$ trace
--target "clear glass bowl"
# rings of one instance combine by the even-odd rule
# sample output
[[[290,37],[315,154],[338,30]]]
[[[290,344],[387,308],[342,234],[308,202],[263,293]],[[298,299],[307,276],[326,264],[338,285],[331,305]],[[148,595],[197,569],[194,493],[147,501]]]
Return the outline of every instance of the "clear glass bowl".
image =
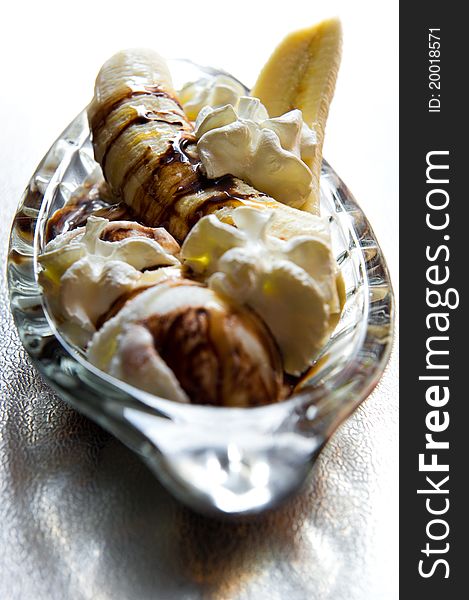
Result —
[[[239,515],[258,512],[276,505],[300,487],[308,476],[316,456],[336,428],[369,395],[382,373],[390,353],[393,328],[393,294],[385,261],[368,221],[347,188],[329,165],[324,161],[321,179],[321,211],[330,221],[334,250],[346,287],[346,302],[338,326],[300,390],[284,402],[251,409],[223,408],[180,404],[151,395],[106,375],[87,362],[82,352],[71,345],[57,329],[44,301],[38,282],[38,256],[44,248],[45,228],[48,219],[88,178],[101,176],[93,155],[85,110],[63,132],[40,163],[23,196],[12,227],[8,267],[11,308],[22,342],[40,373],[64,400],[111,432],[142,456],[158,477],[177,498],[199,511],[219,515]],[[173,61],[171,66],[177,85],[212,72],[186,61]]]

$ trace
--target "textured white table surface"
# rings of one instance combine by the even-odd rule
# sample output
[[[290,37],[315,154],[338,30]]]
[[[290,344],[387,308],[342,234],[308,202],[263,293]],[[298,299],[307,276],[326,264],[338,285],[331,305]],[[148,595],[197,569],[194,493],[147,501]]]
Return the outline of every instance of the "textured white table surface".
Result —
[[[397,599],[398,473],[397,342],[386,373],[374,393],[334,436],[320,456],[310,486],[302,496],[274,514],[245,525],[219,524],[193,515],[170,498],[140,461],[119,443],[57,399],[35,373],[21,347],[9,315],[2,268],[0,298],[0,568],[0,598],[106,598],[172,598],[366,600]],[[325,16],[340,15],[344,26],[344,55],[335,99],[331,110],[324,154],[358,199],[370,219],[388,262],[395,289],[398,275],[397,182],[397,2],[330,2],[316,8],[295,0],[283,4],[240,1],[227,5],[216,2],[85,2],[70,4],[61,2],[13,3],[2,9],[0,108],[0,257],[4,266],[9,226],[22,192],[41,157],[63,128],[89,100],[97,68],[114,50],[130,46],[150,46],[171,57],[189,57],[199,63],[221,66],[250,85],[275,44],[291,29],[308,25]]]

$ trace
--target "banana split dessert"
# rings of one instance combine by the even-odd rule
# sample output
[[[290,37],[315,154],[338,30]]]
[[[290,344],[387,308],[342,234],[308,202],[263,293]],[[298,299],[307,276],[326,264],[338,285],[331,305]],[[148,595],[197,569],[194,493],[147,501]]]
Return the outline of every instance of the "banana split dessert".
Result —
[[[95,158],[101,168],[104,180],[87,185],[51,217],[47,225],[48,242],[40,258],[39,281],[60,330],[101,370],[144,391],[173,401],[222,406],[251,407],[280,401],[291,395],[297,381],[314,364],[338,322],[343,304],[342,281],[331,246],[328,224],[319,214],[320,178],[324,130],[340,59],[341,27],[336,19],[288,35],[269,59],[250,94],[238,81],[227,75],[208,75],[175,91],[166,61],[151,49],[131,49],[117,53],[100,68],[88,114]]]

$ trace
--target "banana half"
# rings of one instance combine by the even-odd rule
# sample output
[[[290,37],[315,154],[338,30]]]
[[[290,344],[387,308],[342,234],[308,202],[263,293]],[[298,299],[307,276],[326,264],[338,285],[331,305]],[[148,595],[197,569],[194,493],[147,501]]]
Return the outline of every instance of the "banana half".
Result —
[[[322,159],[322,150],[326,123],[340,65],[342,44],[342,28],[339,19],[333,18],[319,23],[311,27],[290,33],[277,47],[263,68],[252,91],[252,95],[259,98],[266,107],[271,117],[275,117],[296,108],[302,110],[304,122],[316,131],[317,141],[314,157],[307,162],[313,173],[313,191],[304,209],[319,215],[319,187]]]

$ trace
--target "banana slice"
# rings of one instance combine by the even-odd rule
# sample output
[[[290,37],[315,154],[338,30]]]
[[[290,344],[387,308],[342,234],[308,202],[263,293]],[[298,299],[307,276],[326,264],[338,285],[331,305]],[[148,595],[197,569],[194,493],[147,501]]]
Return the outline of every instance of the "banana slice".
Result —
[[[322,158],[322,149],[326,122],[335,87],[341,57],[342,37],[341,22],[335,18],[289,34],[276,49],[263,68],[252,91],[252,95],[260,99],[267,109],[272,118],[296,108],[302,110],[304,121],[317,133],[317,143],[314,155],[308,162],[313,174],[313,191],[303,210],[319,214],[319,186]]]

